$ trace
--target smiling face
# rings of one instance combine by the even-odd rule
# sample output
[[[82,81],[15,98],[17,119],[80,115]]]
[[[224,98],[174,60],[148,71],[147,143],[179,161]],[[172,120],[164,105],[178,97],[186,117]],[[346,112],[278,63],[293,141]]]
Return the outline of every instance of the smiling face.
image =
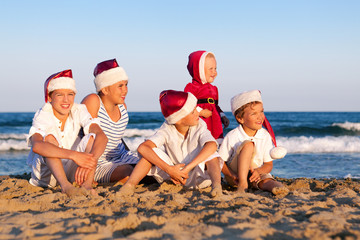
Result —
[[[55,117],[56,117],[60,120],[65,120],[69,114],[72,107],[74,103],[75,96],[75,92],[73,90],[67,89],[59,89],[55,90],[49,94],[49,101],[52,106]]]
[[[242,125],[245,132],[248,136],[254,136],[258,130],[262,128],[262,125],[265,117],[264,114],[264,110],[263,105],[260,101],[260,103],[257,103],[249,105],[244,109],[244,113],[242,117],[238,115],[236,116],[236,120]]]
[[[217,75],[217,65],[216,60],[214,56],[209,54],[210,55],[207,55],[205,60],[204,69],[206,81],[208,83],[213,83]]]
[[[123,104],[125,103],[125,99],[128,92],[128,86],[127,88],[128,82],[127,80],[123,80],[107,87],[106,88],[108,94],[107,94],[113,103],[118,104]]]

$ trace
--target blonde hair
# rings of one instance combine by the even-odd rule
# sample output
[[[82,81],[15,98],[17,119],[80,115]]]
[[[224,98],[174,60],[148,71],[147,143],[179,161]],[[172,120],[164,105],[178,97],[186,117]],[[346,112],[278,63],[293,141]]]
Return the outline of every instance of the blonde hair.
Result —
[[[213,53],[209,52],[206,56],[206,58],[204,59],[210,58],[214,58],[215,60],[215,55]]]
[[[252,101],[254,102],[250,102],[242,106],[236,110],[234,114],[236,120],[240,125],[240,122],[236,119],[239,118],[243,118],[245,111],[246,108],[248,107],[252,108],[256,105],[263,102],[258,101]]]

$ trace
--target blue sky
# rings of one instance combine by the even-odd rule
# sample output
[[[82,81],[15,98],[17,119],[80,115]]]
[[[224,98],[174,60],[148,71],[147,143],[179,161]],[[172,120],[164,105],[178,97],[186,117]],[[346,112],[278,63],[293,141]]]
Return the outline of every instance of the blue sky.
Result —
[[[47,77],[56,72],[72,68],[78,91],[75,101],[80,102],[83,97],[95,90],[92,73],[96,63],[115,57],[129,76],[129,91],[126,101],[129,111],[160,111],[158,96],[161,91],[167,89],[182,90],[191,79],[186,68],[188,56],[194,50],[205,50],[214,52],[217,59],[218,75],[213,84],[219,87],[220,105],[225,111],[230,111],[230,98],[243,91],[257,89],[262,91],[265,111],[360,111],[360,10],[360,1],[307,0],[275,1],[269,0],[247,1],[136,1],[36,1],[2,0],[0,4],[0,63],[2,90],[0,112],[35,111],[43,105],[43,84]]]

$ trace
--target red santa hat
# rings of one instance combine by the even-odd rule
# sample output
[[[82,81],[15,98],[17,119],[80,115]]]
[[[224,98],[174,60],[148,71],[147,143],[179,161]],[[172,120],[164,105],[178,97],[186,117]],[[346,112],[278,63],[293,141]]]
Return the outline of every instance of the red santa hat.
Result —
[[[110,59],[112,60],[107,60],[97,64],[95,68],[93,73],[95,77],[94,81],[97,93],[98,91],[99,93],[101,89],[105,87],[110,86],[120,81],[124,80],[128,80],[128,77],[124,69],[118,65],[116,59]]]
[[[54,74],[49,77],[45,82],[44,87],[45,98],[45,102],[48,102],[49,94],[50,93],[55,90],[60,89],[69,89],[75,92],[76,93],[75,81],[73,78],[71,69],[67,70],[65,70]]]
[[[235,96],[231,99],[231,109],[234,116],[236,111],[237,110],[243,106],[248,103],[257,101],[262,103],[261,92],[258,90],[251,90],[253,91],[249,91],[241,93]],[[277,146],[275,135],[271,125],[265,115],[264,114],[264,119],[263,126],[269,133],[271,137],[273,144],[275,147],[271,150],[270,154],[273,159],[278,159],[282,158],[286,155],[287,151],[285,148]]]
[[[166,120],[168,124],[174,124],[178,121],[185,117],[194,110],[197,105],[197,99],[192,93],[188,93],[181,91],[169,90],[165,90],[160,93],[159,99],[162,113]]]

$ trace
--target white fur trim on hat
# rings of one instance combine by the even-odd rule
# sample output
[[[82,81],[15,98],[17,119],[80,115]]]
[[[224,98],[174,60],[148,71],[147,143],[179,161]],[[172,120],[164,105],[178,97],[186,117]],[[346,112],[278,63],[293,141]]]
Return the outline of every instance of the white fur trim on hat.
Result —
[[[73,78],[65,77],[61,77],[57,78],[50,80],[49,84],[47,88],[48,88],[48,93],[49,93],[55,90],[60,89],[69,89],[75,92],[76,93],[77,91],[75,85],[75,81]]]
[[[125,71],[122,67],[117,67],[104,71],[96,76],[94,80],[95,85],[96,89],[96,92],[100,92],[101,89],[105,87],[110,86],[120,81],[127,80],[128,80],[128,77]]]
[[[176,112],[172,113],[172,114],[165,118],[168,124],[174,124],[180,120],[184,117],[185,117],[194,110],[197,104],[197,99],[192,93],[188,93],[188,96],[186,101],[182,108]]]
[[[233,114],[234,115],[236,111],[244,105],[248,103],[256,101],[261,102],[262,102],[262,100],[261,95],[259,90],[251,90],[253,91],[249,91],[241,93],[235,96],[231,99],[231,110]]]
[[[205,74],[205,64],[206,56],[209,54],[215,55],[211,52],[204,52],[201,57],[199,61],[199,73],[202,84],[206,84],[207,82]]]

